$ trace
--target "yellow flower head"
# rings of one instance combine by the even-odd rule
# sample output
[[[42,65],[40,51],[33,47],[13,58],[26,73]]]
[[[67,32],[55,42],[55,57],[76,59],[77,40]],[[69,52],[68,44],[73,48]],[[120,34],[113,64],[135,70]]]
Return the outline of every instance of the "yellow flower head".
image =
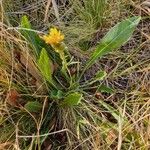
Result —
[[[64,39],[64,36],[60,31],[55,28],[51,28],[48,35],[44,35],[43,38],[43,40],[48,44],[53,45],[57,45],[61,43]]]

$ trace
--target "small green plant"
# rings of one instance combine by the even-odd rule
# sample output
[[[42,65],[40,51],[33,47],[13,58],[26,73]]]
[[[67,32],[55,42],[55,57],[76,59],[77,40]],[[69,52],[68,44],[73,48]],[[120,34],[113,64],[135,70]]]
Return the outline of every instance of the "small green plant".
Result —
[[[101,84],[103,80],[107,77],[107,73],[103,70],[99,70],[93,77],[88,80],[84,80],[84,76],[86,72],[97,60],[105,55],[110,52],[119,48],[129,40],[140,20],[139,16],[132,17],[122,21],[116,25],[103,37],[90,56],[85,65],[82,64],[82,62],[76,61],[73,56],[72,57],[65,41],[65,37],[59,30],[55,28],[51,28],[47,35],[43,34],[39,34],[34,30],[32,28],[27,16],[23,16],[21,22],[21,26],[19,29],[24,39],[25,38],[29,45],[31,50],[31,55],[34,59],[39,72],[42,77],[42,84],[44,84],[44,94],[45,102],[41,102],[41,99],[39,97],[34,100],[27,99],[21,106],[21,108],[19,104],[19,110],[17,113],[21,111],[21,113],[25,111],[32,116],[33,120],[32,121],[32,127],[29,127],[28,123],[23,123],[29,118],[31,119],[28,115],[25,115],[20,118],[20,123],[22,120],[23,124],[20,128],[25,129],[28,127],[30,128],[28,134],[38,133],[37,139],[33,139],[32,143],[36,143],[40,147],[43,143],[49,136],[49,132],[54,131],[54,136],[49,137],[52,139],[56,139],[55,134],[55,131],[67,128],[66,133],[62,133],[63,137],[67,137],[66,141],[68,141],[67,145],[73,148],[80,143],[77,142],[83,142],[82,149],[86,149],[91,143],[84,145],[84,141],[88,142],[87,138],[93,138],[98,133],[104,137],[106,137],[108,133],[110,128],[116,130],[116,124],[108,121],[102,118],[100,114],[100,109],[96,108],[98,107],[102,108],[109,112],[113,117],[113,118],[119,122],[120,120],[126,122],[127,118],[121,116],[117,110],[99,98],[95,96],[95,93],[90,94],[90,89],[94,88],[96,92],[97,91],[109,93],[113,93],[113,89]],[[37,115],[40,111],[42,117],[36,120]],[[54,145],[61,145],[57,140]],[[15,83],[14,82],[15,87],[20,86]],[[61,138],[62,141],[61,146],[65,143]],[[33,128],[36,126],[37,127],[37,131]],[[23,136],[27,132],[22,132]],[[32,94],[33,97],[36,94]],[[46,135],[41,137],[40,135]],[[24,142],[22,145],[26,145]],[[105,130],[103,133],[103,128]]]
[[[61,91],[63,96],[62,98],[61,96],[60,104],[70,93],[70,101],[74,96],[73,92],[74,93],[82,94],[83,88],[82,90],[83,85],[86,86],[92,86],[92,84],[100,80],[103,80],[104,77],[107,76],[106,72],[100,70],[91,80],[81,84],[80,80],[81,82],[82,77],[86,71],[88,69],[94,64],[96,60],[109,52],[110,52],[117,49],[121,46],[128,41],[139,22],[140,21],[140,17],[133,17],[125,20],[121,22],[116,25],[107,33],[105,37],[101,39],[100,43],[98,44],[96,48],[91,55],[85,66],[83,66],[83,69],[78,69],[77,66],[81,63],[79,62],[74,62],[65,43],[64,42],[64,36],[60,31],[55,28],[51,28],[48,35],[44,35],[43,37],[39,37],[34,31],[30,30],[31,26],[26,16],[25,15],[22,19],[22,27],[21,31],[26,38],[30,42],[31,46],[35,48],[35,52],[37,55],[37,62],[42,75],[49,84],[53,90]],[[58,63],[58,68],[54,71],[53,68],[54,63]],[[71,66],[73,65],[75,69],[75,72],[72,76],[71,70]],[[61,85],[57,80],[61,77],[62,78]],[[68,99],[69,106],[71,106],[71,104]],[[75,102],[73,102],[74,106]],[[79,98],[80,100],[80,95]]]
[[[89,59],[85,65],[81,65],[82,62],[75,61],[67,49],[67,45],[64,41],[64,36],[59,30],[55,28],[51,28],[47,35],[40,35],[31,30],[31,26],[26,16],[23,16],[22,21],[22,27],[21,31],[23,35],[29,42],[34,49],[34,53],[36,54],[36,58],[39,69],[48,87],[49,99],[50,101],[54,101],[57,105],[59,109],[72,109],[76,106],[81,105],[83,100],[87,101],[85,97],[88,95],[88,88],[90,89],[94,86],[96,82],[98,86],[96,90],[98,91],[109,93],[113,92],[113,90],[106,86],[100,84],[100,81],[107,77],[107,73],[105,71],[101,70],[94,75],[89,81],[84,81],[83,76],[88,69],[100,58],[113,50],[116,50],[128,41],[134,31],[140,20],[140,17],[137,16],[124,20],[116,25],[102,38],[100,42],[96,47],[96,48],[90,56]],[[117,120],[120,118],[118,113],[110,106],[104,102],[100,102],[98,103],[106,109],[106,110],[110,111],[114,118]],[[34,110],[35,106],[30,102],[26,104],[31,111],[32,104]],[[79,123],[84,121],[79,119],[78,124],[80,127],[85,123]],[[54,64],[57,64],[57,68],[54,69]],[[73,66],[74,72],[71,71]]]

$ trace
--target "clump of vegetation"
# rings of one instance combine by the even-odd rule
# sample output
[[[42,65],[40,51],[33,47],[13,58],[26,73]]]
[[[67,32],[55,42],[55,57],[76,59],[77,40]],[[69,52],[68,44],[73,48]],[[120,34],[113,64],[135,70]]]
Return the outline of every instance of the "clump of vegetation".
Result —
[[[138,109],[137,113],[133,114],[136,116],[144,110],[139,105],[136,109],[132,104],[136,100],[140,102],[140,98],[148,99],[147,95],[142,96],[134,91],[134,86],[128,88],[133,88],[134,93],[126,91],[121,91],[121,87],[125,87],[128,81],[121,79],[131,70],[136,68],[137,64],[126,69],[122,66],[128,65],[128,58],[116,51],[118,49],[128,42],[136,28],[141,20],[140,16],[129,17],[114,25],[103,38],[92,47],[85,60],[73,55],[69,41],[69,35],[67,38],[59,28],[53,24],[47,33],[39,30],[34,30],[28,18],[25,14],[21,20],[18,28],[11,28],[4,24],[3,25],[0,55],[0,76],[1,96],[2,100],[0,106],[1,114],[0,123],[1,145],[2,149],[92,149],[115,149],[116,147],[126,149],[133,146],[147,148],[148,144],[148,139],[141,141],[142,137],[131,122],[137,123],[131,117],[132,113]],[[73,2],[74,10],[77,14],[78,20],[89,23],[95,31],[99,27],[103,28],[104,10],[107,4],[105,0],[95,1],[84,1],[77,1]],[[115,50],[115,54],[108,59],[114,59],[117,63],[113,71],[108,70],[103,67],[106,61],[107,54]],[[86,41],[80,41],[76,46],[80,51],[88,49]],[[103,60],[101,68],[97,67],[93,74],[88,76],[88,74],[94,65]],[[144,116],[144,126],[148,127],[148,120]],[[121,100],[116,103],[110,100],[111,99]],[[145,94],[146,87],[143,85],[143,94]],[[116,75],[120,81],[115,81]],[[146,102],[142,107],[149,104]],[[63,24],[61,28],[65,29]],[[146,112],[150,109],[147,107]],[[74,36],[71,32],[70,36]]]

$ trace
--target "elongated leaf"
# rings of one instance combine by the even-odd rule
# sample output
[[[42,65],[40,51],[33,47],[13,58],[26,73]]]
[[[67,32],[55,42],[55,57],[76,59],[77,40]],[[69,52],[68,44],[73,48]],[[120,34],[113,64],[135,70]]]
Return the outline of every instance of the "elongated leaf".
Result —
[[[68,106],[73,107],[71,106],[78,105],[79,104],[82,98],[82,94],[80,93],[74,92],[76,93],[72,93],[67,96],[64,100],[62,104],[64,106]]]
[[[84,71],[90,67],[92,65],[93,65],[96,60],[109,52],[115,49],[117,49],[128,41],[135,29],[135,28],[138,24],[141,18],[138,16],[137,16],[125,20],[119,23],[112,28],[101,41],[94,52],[91,56],[84,70]]]
[[[30,23],[27,17],[28,16],[23,16],[21,20],[21,27],[22,29],[20,31],[22,34],[29,42],[35,51],[38,57],[38,55],[39,55],[43,45],[43,41],[42,40],[35,31],[30,28],[32,28]]]
[[[42,106],[42,104],[36,101],[32,102],[33,101],[29,102],[26,104],[25,104],[24,108],[25,106],[25,110],[26,109],[30,112],[39,112],[41,110]]]
[[[52,76],[53,70],[53,66],[52,62],[49,57],[46,50],[43,48],[41,51],[39,60],[38,61],[38,65],[40,69],[40,70],[45,78],[45,79],[51,83],[52,83]]]

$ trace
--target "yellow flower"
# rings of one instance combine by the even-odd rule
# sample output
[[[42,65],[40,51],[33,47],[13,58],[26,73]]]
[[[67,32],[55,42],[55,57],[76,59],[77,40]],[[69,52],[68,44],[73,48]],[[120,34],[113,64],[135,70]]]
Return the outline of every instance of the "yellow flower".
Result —
[[[64,36],[60,31],[55,28],[51,28],[48,35],[44,35],[43,38],[43,39],[46,43],[51,45],[54,46],[59,44],[64,40]]]

